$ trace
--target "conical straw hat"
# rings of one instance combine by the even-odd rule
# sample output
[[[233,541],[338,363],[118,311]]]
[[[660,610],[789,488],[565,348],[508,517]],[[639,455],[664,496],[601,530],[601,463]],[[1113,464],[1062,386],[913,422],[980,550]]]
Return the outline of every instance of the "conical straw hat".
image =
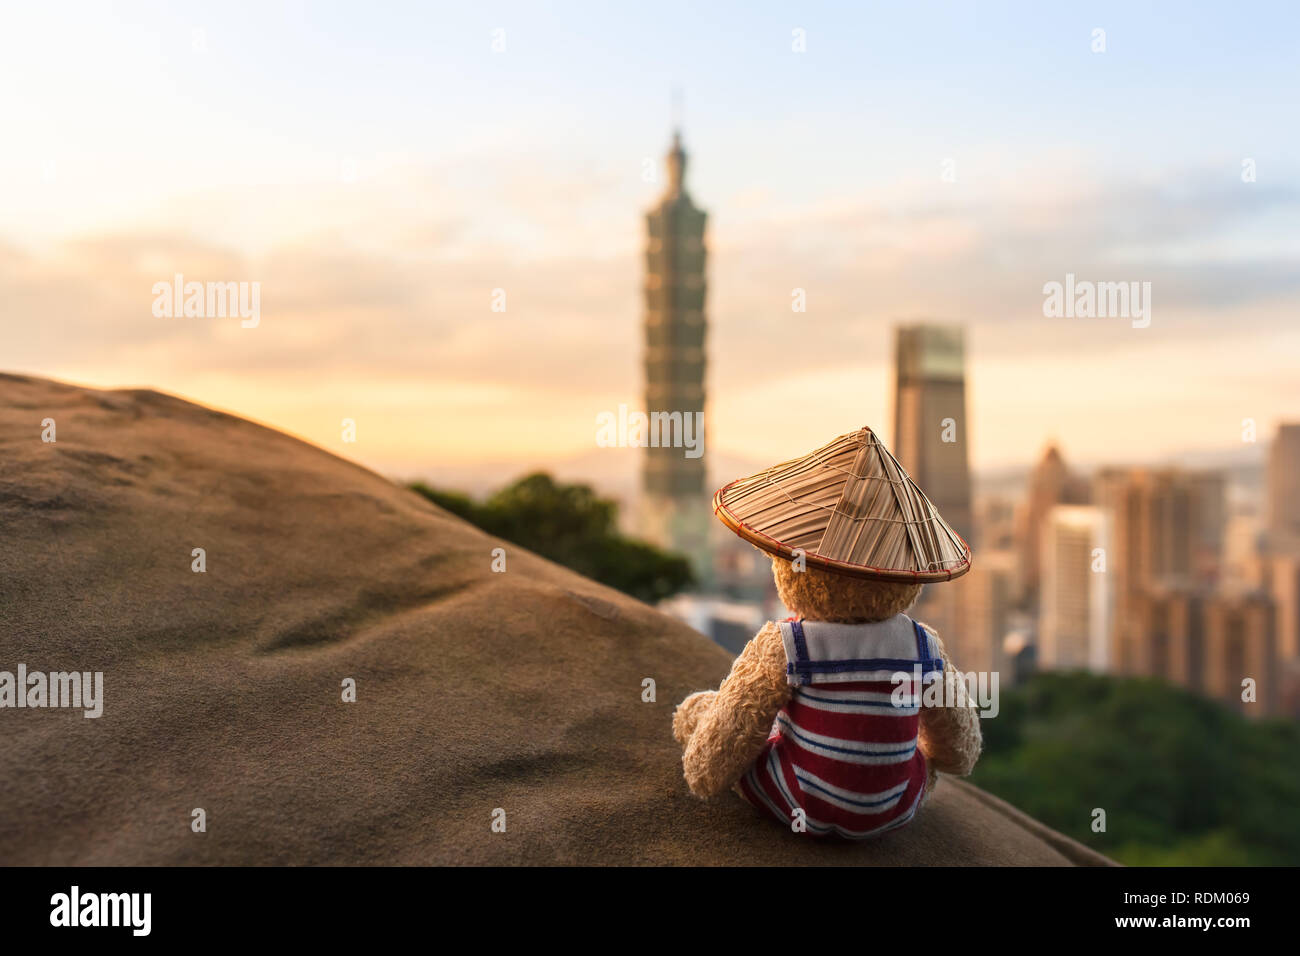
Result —
[[[714,513],[735,533],[766,552],[791,560],[797,548],[804,552],[807,564],[852,577],[892,581],[929,582],[949,580],[967,572],[971,562],[970,547],[949,525],[872,430],[866,427],[838,438],[806,456],[779,464],[724,486],[714,496]]]

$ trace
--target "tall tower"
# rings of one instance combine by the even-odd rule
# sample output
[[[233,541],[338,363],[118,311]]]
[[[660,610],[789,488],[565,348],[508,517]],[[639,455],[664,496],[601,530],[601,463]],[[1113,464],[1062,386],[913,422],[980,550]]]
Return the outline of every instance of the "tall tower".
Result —
[[[695,206],[684,186],[687,157],[677,132],[666,160],[667,188],[655,207],[647,213],[644,344],[646,414],[653,417],[656,412],[688,422],[702,421],[705,404],[706,339],[705,212]],[[705,484],[705,457],[688,457],[685,448],[663,445],[646,448],[643,469],[642,534],[657,545],[688,555],[702,583],[709,579],[708,532],[711,508]]]
[[[973,530],[964,377],[964,338],[962,326],[922,324],[896,328],[894,454],[948,522],[966,541],[972,541]]]
[[[964,335],[960,325],[916,324],[895,328],[894,454],[954,530],[974,546],[964,379]],[[956,634],[971,612],[967,604],[975,589],[968,583],[965,587],[949,585],[925,589],[914,610],[914,616],[939,630],[939,634]],[[972,567],[980,566],[977,550]]]

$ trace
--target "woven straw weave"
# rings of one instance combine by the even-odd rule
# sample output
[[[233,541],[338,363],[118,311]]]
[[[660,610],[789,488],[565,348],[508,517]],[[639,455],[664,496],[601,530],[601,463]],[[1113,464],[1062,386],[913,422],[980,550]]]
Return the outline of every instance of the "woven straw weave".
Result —
[[[734,532],[769,553],[791,558],[796,550],[804,552],[808,564],[855,577],[917,582],[949,580],[966,572],[970,566],[970,546],[942,519],[937,510],[871,429],[865,428],[838,438],[810,454],[771,467],[721,488],[714,497],[714,511]]]

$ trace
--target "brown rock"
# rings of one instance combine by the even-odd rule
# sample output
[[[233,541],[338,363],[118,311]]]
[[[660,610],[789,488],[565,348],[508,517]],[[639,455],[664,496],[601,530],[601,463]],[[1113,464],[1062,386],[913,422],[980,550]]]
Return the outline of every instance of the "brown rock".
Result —
[[[968,785],[945,779],[916,824],[874,843],[815,842],[780,830],[733,797],[705,805],[688,795],[671,731],[671,709],[689,691],[712,687],[727,673],[730,656],[694,632],[646,606],[476,530],[369,471],[287,435],[149,390],[100,391],[0,374],[0,669],[103,671],[104,715],[88,720],[77,710],[0,709],[0,859],[9,864],[544,864],[1029,864],[1106,863],[1105,859]],[[507,572],[491,572],[491,548],[507,548]],[[57,443],[41,442],[43,418],[57,420]],[[341,682],[356,679],[357,703],[342,702]],[[191,571],[193,548],[206,549],[206,573]],[[206,811],[207,833],[190,831],[194,808]],[[656,703],[641,701],[645,677],[656,680]],[[495,808],[506,810],[506,833],[491,831]]]

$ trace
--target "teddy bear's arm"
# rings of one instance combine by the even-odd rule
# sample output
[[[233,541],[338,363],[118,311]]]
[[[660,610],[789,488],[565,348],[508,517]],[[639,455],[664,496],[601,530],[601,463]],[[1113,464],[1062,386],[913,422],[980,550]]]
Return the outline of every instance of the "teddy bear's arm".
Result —
[[[965,777],[973,770],[982,748],[982,735],[976,710],[966,704],[965,683],[952,664],[937,633],[926,627],[936,642],[944,663],[944,680],[958,691],[958,703],[954,706],[923,706],[920,711],[919,745],[932,770]]]
[[[689,787],[697,797],[708,799],[724,792],[733,786],[754,762],[768,737],[777,712],[790,698],[791,690],[786,680],[786,658],[779,627],[769,621],[747,645],[733,664],[731,671],[709,703],[699,702],[694,728],[683,755],[684,776]]]
[[[693,734],[700,719],[708,711],[717,695],[717,691],[710,690],[693,693],[684,699],[675,710],[673,718],[673,734],[678,743],[684,746]]]

